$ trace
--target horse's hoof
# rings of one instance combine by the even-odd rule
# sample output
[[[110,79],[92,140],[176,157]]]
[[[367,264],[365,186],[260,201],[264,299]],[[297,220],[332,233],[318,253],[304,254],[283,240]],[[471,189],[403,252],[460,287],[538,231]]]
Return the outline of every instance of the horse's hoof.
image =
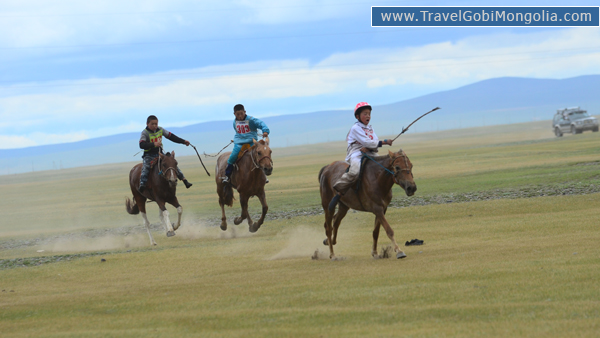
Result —
[[[226,231],[227,229],[227,223],[222,223],[220,226],[221,230]]]
[[[175,236],[175,232],[173,231],[167,231],[167,237],[170,237]]]
[[[328,240],[326,237],[323,241],[323,245],[328,246],[329,244],[328,245]]]
[[[172,226],[174,230],[176,230],[181,226],[179,225],[181,224],[177,225],[174,223],[172,223]]]
[[[403,252],[398,252],[396,255],[397,259],[401,259],[407,257],[407,255]]]
[[[237,225],[238,225],[244,220],[240,217],[236,217],[234,220],[234,224]]]
[[[254,224],[249,226],[249,230],[252,234],[253,233],[257,232],[260,228],[262,224],[263,223],[256,222],[258,223],[254,223]]]

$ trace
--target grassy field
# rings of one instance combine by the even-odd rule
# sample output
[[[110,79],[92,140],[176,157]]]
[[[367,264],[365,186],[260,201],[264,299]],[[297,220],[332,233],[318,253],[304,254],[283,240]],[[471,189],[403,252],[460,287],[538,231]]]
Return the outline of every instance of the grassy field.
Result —
[[[133,163],[6,176],[0,176],[0,190],[5,198],[0,207],[0,262],[0,331],[3,337],[141,337],[201,336],[206,337],[459,337],[492,336],[596,337],[600,331],[600,293],[598,289],[600,254],[598,225],[600,194],[595,192],[600,182],[599,133],[554,138],[545,122],[407,135],[403,135],[392,149],[404,148],[413,163],[419,198],[438,202],[388,210],[388,218],[400,243],[415,238],[426,240],[424,246],[406,247],[407,259],[371,259],[373,215],[350,212],[341,226],[336,254],[346,259],[331,263],[321,242],[324,237],[323,216],[313,214],[319,204],[317,174],[322,166],[345,156],[343,142],[274,150],[275,170],[266,191],[271,214],[288,217],[268,220],[256,234],[249,234],[244,223],[225,232],[211,225],[219,213],[213,178],[206,177],[196,158],[180,158],[181,167],[195,186],[179,193],[184,209],[184,223],[177,236],[167,239],[162,232],[154,234],[159,247],[150,248],[139,217],[124,212],[124,197],[131,195],[126,178]],[[54,263],[14,268],[10,261],[35,261],[52,256]],[[523,198],[522,191],[546,191],[549,186],[559,195]],[[451,196],[487,196],[498,199],[456,203]],[[150,221],[158,223],[157,206],[150,204]],[[260,202],[253,198],[250,209],[258,215]],[[405,199],[399,188],[394,188],[394,201]],[[380,235],[380,247],[390,243],[384,234]],[[240,212],[237,206],[228,212],[229,218]],[[317,249],[320,260],[310,260]]]

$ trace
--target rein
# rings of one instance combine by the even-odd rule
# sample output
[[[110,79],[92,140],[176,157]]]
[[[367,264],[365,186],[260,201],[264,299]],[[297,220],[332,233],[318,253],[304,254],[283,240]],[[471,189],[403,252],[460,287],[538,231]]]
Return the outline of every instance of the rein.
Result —
[[[391,175],[393,179],[396,184],[400,183],[397,181],[395,176],[396,172],[391,170],[387,168],[377,161],[365,153],[363,153],[363,157],[365,157],[369,159],[374,162],[385,170],[385,172]],[[408,168],[408,164],[406,159],[406,155],[402,154],[400,156],[404,157],[405,163]],[[410,172],[410,169],[402,169],[399,171],[406,171]],[[393,157],[391,162],[393,165],[393,163],[397,157]]]

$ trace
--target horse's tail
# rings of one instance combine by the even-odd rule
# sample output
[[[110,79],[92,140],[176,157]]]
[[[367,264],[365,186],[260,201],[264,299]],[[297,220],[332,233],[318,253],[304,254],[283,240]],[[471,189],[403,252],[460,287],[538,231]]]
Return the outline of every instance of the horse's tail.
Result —
[[[321,180],[322,174],[325,169],[327,166],[327,165],[323,167],[322,167],[319,172],[318,177],[319,183]]]
[[[126,209],[128,213],[133,215],[135,214],[139,214],[139,208],[135,201],[135,198],[133,201],[128,198],[126,198],[125,205],[126,205]]]
[[[231,207],[233,206],[234,195],[233,188],[231,184],[232,183],[228,183],[223,185],[223,198],[222,200],[224,205]]]

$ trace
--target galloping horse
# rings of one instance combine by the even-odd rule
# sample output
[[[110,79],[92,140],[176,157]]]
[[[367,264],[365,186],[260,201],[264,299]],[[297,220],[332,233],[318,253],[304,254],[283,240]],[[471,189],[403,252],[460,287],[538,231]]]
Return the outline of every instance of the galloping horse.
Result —
[[[159,216],[166,230],[167,237],[174,236],[181,223],[182,208],[177,199],[176,194],[177,177],[176,174],[177,163],[174,152],[164,155],[160,154],[158,163],[154,165],[150,172],[148,180],[148,188],[141,194],[138,189],[143,164],[137,164],[131,170],[129,176],[130,187],[133,194],[134,203],[128,198],[126,198],[126,209],[129,214],[137,214],[141,212],[150,240],[151,245],[157,245],[150,231],[150,223],[146,215],[146,200],[148,199],[157,203],[160,209]],[[177,224],[172,224],[169,219],[169,213],[164,203],[168,203],[177,208],[178,216]]]
[[[381,224],[392,242],[397,258],[403,258],[407,255],[399,248],[394,238],[394,233],[384,215],[392,198],[392,188],[395,183],[401,186],[408,196],[413,196],[417,188],[412,173],[412,164],[404,152],[400,150],[396,153],[389,151],[388,155],[372,157],[374,161],[367,159],[364,165],[359,190],[350,189],[341,197],[337,213],[330,212],[328,208],[330,201],[336,193],[332,186],[343,174],[348,166],[346,162],[338,161],[322,168],[319,173],[320,190],[322,205],[325,215],[325,221],[324,225],[327,238],[322,242],[330,247],[330,259],[335,259],[333,247],[336,243],[338,228],[350,207],[355,210],[372,212],[376,216],[374,226],[372,256],[377,258],[377,243]]]
[[[231,176],[231,182],[223,184],[221,181],[221,177],[225,176],[225,171],[230,152],[222,154],[217,160],[215,177],[217,186],[217,191],[219,198],[219,203],[222,210],[222,221],[220,227],[224,232],[227,228],[227,224],[224,206],[227,205],[231,207],[233,204],[233,187],[238,191],[242,209],[241,216],[234,219],[234,224],[238,225],[246,218],[249,226],[249,231],[253,233],[257,231],[263,223],[266,214],[268,210],[268,206],[266,202],[264,187],[266,183],[266,176],[271,175],[273,168],[273,163],[270,156],[272,152],[269,146],[269,140],[266,136],[265,139],[258,141],[254,140],[253,146],[243,154],[237,163],[237,168]],[[260,219],[255,223],[252,221],[248,212],[248,199],[253,196],[257,196],[262,206],[262,213]]]

